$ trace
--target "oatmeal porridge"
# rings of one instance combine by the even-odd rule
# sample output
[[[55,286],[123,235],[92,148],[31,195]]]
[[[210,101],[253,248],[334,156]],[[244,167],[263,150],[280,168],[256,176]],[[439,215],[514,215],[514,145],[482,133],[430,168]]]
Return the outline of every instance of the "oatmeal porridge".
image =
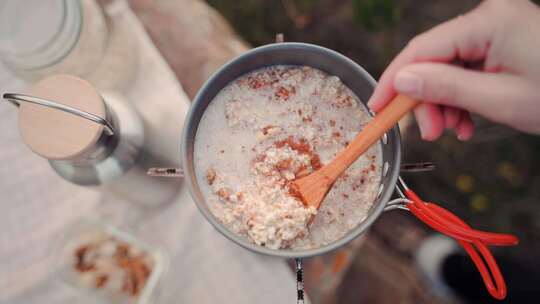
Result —
[[[199,185],[213,215],[230,230],[258,245],[274,249],[288,248],[295,250],[317,248],[339,239],[365,219],[376,196],[381,176],[381,148],[379,143],[374,145],[351,166],[336,182],[323,201],[319,210],[306,206],[291,193],[289,187],[290,182],[311,173],[332,160],[339,151],[343,150],[370,119],[367,110],[355,95],[336,77],[310,67],[290,66],[273,66],[251,72],[237,79],[222,89],[207,108],[199,124],[195,141],[195,168]]]

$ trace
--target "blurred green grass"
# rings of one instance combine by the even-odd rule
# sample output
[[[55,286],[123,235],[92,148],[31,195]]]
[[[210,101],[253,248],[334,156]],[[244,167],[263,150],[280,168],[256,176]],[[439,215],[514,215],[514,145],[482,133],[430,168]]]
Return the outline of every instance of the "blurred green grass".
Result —
[[[283,33],[286,41],[295,41],[319,44],[338,51],[356,61],[377,78],[393,57],[411,38],[435,24],[467,11],[475,6],[480,1],[474,0],[457,0],[453,1],[441,0],[403,0],[399,1],[395,0],[240,0],[234,1],[206,0],[230,22],[238,33],[253,46],[257,46],[273,42],[277,33]]]
[[[374,31],[378,31],[384,29],[393,29],[399,20],[400,15],[399,7],[396,3],[396,1],[390,0],[352,0],[352,6],[354,14],[354,20],[364,26],[367,30]]]

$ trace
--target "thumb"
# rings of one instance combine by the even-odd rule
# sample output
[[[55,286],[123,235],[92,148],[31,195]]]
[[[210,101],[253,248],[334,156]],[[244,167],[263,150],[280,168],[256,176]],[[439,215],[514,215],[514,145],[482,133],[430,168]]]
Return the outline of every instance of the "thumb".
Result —
[[[521,79],[514,75],[499,73],[490,73],[467,69],[443,63],[417,63],[408,65],[400,70],[396,75],[393,82],[394,89],[398,92],[419,100],[459,108],[482,115],[498,122],[507,123],[516,112],[516,104],[508,101],[519,99],[519,90],[524,87]]]

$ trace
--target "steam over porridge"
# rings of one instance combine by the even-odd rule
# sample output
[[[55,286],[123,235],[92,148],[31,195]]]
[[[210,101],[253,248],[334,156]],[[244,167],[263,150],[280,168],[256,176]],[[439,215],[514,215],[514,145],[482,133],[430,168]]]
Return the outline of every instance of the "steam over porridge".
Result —
[[[324,200],[318,211],[311,207],[305,207],[302,202],[289,193],[289,182],[306,175],[332,160],[339,151],[343,150],[370,119],[368,112],[355,95],[336,77],[310,67],[288,66],[273,66],[249,73],[237,79],[222,89],[207,108],[198,127],[195,143],[195,166],[198,182],[214,216],[229,229],[256,244],[274,249],[289,248],[297,250],[316,248],[337,240],[364,220],[377,194],[381,176],[381,148],[379,143],[375,144],[348,169],[336,182]]]

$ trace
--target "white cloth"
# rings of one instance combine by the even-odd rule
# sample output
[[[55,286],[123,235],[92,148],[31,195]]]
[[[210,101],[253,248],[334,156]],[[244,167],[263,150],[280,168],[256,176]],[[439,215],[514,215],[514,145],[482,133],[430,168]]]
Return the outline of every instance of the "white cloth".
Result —
[[[54,246],[69,224],[82,217],[107,213],[103,209],[113,204],[123,214],[134,208],[129,202],[121,202],[110,197],[104,198],[100,192],[68,183],[55,174],[46,161],[31,152],[23,143],[19,135],[16,108],[0,102],[0,303],[79,303],[83,302],[80,294],[60,283],[51,273]],[[296,297],[294,277],[284,261],[255,254],[237,246],[219,234],[201,215],[192,201],[186,188],[182,187],[175,202],[164,209],[150,211],[142,215],[137,225],[137,237],[160,244],[165,248],[170,261],[169,270],[159,285],[157,303],[293,303]],[[160,102],[180,99],[187,109],[189,101],[161,56],[152,44],[136,17],[127,9],[120,12],[137,38],[140,62],[133,90],[124,94],[146,98],[148,102]],[[25,84],[10,74],[4,67],[0,66],[0,92],[24,92]]]

